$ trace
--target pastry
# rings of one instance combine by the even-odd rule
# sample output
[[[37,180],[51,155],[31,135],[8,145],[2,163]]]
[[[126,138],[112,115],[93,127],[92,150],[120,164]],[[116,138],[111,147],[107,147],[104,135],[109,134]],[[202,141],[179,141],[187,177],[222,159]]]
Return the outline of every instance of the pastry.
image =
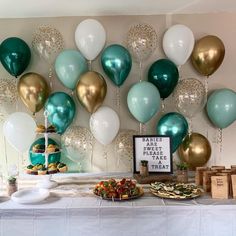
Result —
[[[59,150],[57,146],[53,144],[49,144],[47,148],[46,147],[46,152],[49,153],[51,153],[59,151]]]
[[[36,153],[44,153],[45,151],[45,145],[41,144],[37,144],[33,146],[32,151]]]
[[[48,166],[48,168],[55,167],[56,169],[57,165],[56,163],[50,163]]]
[[[52,166],[48,168],[48,174],[53,174],[57,173],[57,168],[54,166]]]
[[[32,166],[31,164],[26,167],[26,172],[27,174],[31,174],[33,166],[33,164]]]
[[[37,133],[44,133],[46,130],[45,126],[40,124],[41,125],[37,125],[36,130]]]
[[[38,170],[43,168],[44,166],[41,164],[36,164],[35,166],[37,169]]]
[[[47,173],[47,169],[43,166],[42,168],[38,170],[38,175],[46,175]]]
[[[51,125],[47,128],[47,132],[50,133],[55,133],[56,131],[56,127],[52,125]]]
[[[38,175],[38,170],[36,166],[33,166],[32,171],[31,169],[31,174],[34,175]]]
[[[57,166],[57,168],[59,171],[59,172],[63,173],[67,171],[68,169],[66,165],[67,164],[61,163],[60,162]]]

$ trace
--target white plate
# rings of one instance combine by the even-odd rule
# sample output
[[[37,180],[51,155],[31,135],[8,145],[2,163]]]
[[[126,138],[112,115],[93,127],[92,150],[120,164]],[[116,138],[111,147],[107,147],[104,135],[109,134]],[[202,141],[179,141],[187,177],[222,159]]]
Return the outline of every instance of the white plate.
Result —
[[[23,204],[35,203],[40,202],[46,199],[50,194],[48,189],[44,189],[32,188],[33,189],[28,189],[20,190],[12,194],[11,197],[12,200],[18,203]]]

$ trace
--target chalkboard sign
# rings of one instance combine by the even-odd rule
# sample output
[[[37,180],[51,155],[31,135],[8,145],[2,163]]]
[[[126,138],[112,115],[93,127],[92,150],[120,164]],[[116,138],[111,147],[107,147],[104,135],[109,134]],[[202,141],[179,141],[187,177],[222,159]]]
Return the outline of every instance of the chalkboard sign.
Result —
[[[139,168],[141,160],[146,160],[148,161],[148,165],[149,173],[161,173],[163,174],[172,173],[172,161],[171,144],[171,140],[169,136],[149,135],[150,136],[139,135],[135,135],[134,137],[133,135],[134,159],[133,157],[134,163],[134,173],[139,173]]]

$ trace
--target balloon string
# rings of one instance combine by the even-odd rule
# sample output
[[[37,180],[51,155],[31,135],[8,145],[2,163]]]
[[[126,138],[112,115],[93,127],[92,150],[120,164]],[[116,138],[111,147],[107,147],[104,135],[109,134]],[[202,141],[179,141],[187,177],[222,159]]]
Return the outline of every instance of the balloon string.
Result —
[[[15,108],[17,113],[19,107],[18,106],[19,96],[17,96],[16,99]],[[17,80],[15,80],[16,86],[17,88]]]
[[[139,125],[139,134],[141,135],[146,133],[146,125],[140,122]]]
[[[140,60],[139,65],[139,79],[141,83],[142,81],[142,62]]]
[[[188,134],[191,135],[193,130],[192,129],[192,118],[189,118],[188,121],[189,129],[188,130]]]
[[[90,157],[90,167],[92,172],[94,168],[93,163],[93,152],[94,152],[93,148],[94,144],[93,146],[94,141],[92,137],[90,140],[90,141],[91,156]]]
[[[205,81],[205,88],[206,98],[207,100],[208,90],[208,77],[209,76],[205,77],[204,83]]]
[[[4,140],[4,146],[5,160],[6,168],[5,168],[7,171],[8,167],[8,162],[7,149],[6,140],[5,136],[3,136]]]
[[[223,135],[222,130],[220,127],[218,130],[218,138],[217,142],[218,140],[220,155],[222,151],[222,147]]]
[[[49,80],[49,82],[51,90],[53,89],[53,80],[52,82],[53,76],[53,72],[51,67],[50,65],[49,72],[49,76],[48,74]]]
[[[92,60],[89,60],[88,63],[88,67],[89,71],[92,71]]]
[[[161,101],[161,113],[165,113],[165,103],[163,98]]]
[[[181,66],[180,64],[178,67],[179,76],[179,80],[181,80],[182,79]]]
[[[120,88],[118,87],[116,87],[116,105],[118,109],[118,113],[120,113]]]
[[[105,145],[103,145],[103,158],[104,158],[106,163],[105,164],[105,170],[107,173],[108,169],[108,160],[107,149]]]

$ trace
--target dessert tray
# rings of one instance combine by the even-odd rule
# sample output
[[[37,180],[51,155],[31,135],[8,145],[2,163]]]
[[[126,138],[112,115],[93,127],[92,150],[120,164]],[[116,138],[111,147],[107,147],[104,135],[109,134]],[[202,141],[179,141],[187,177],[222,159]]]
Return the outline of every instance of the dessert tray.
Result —
[[[175,183],[168,183],[157,182],[149,184],[151,185],[151,186],[150,190],[152,194],[158,197],[162,198],[179,200],[190,199],[196,198],[200,196],[203,192],[203,190],[197,186],[193,184]]]
[[[31,188],[33,189],[28,189],[20,190],[16,192],[11,195],[11,199],[15,202],[22,204],[24,204],[37,203],[42,201],[49,197],[50,194],[48,189]]]
[[[105,200],[118,201],[123,201],[135,199],[141,197],[144,193],[143,189],[140,187],[136,186],[136,184],[133,180],[123,178],[122,180],[118,180],[112,179],[104,181],[99,182],[95,187],[93,191],[95,195],[100,197]]]

